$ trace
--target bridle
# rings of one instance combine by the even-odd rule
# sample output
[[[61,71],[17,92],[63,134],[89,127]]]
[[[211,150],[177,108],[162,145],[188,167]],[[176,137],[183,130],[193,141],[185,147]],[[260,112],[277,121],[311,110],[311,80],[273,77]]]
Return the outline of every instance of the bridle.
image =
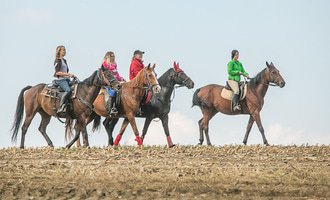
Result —
[[[102,82],[101,83],[103,82],[104,83],[108,86],[113,86],[111,85],[115,80],[116,82],[116,78],[113,77],[111,80],[109,80],[106,78],[102,69],[99,69],[97,72],[98,79]],[[102,86],[104,85],[99,85]]]
[[[142,69],[144,70],[144,77],[146,80],[146,87],[144,87],[142,88],[148,91],[153,91],[153,87],[154,87],[160,84],[153,84],[151,85],[149,80],[147,76],[146,69]],[[155,78],[156,80],[156,77]]]
[[[187,76],[182,82],[183,83],[176,85],[178,86],[174,85],[173,94],[172,99],[171,97],[170,102],[172,102],[174,100],[176,92],[175,92],[177,88],[184,87],[186,83],[186,82],[191,78]],[[185,73],[183,71],[179,71],[179,72],[174,71],[175,73],[175,75],[171,77],[171,81],[172,79],[174,82],[175,78],[175,77],[179,77],[180,72],[181,73]],[[169,88],[171,87],[168,86],[164,86]]]
[[[278,85],[269,81],[269,83],[262,83],[262,84],[267,86],[280,87]],[[271,73],[268,67],[267,68],[266,70],[268,70],[268,75],[270,81],[271,78]]]

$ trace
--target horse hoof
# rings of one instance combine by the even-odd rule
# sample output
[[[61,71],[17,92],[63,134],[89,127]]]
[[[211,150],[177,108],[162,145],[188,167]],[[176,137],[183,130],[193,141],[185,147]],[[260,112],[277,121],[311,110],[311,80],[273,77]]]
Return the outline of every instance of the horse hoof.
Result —
[[[243,141],[243,144],[246,145],[248,145],[246,144],[248,143]]]
[[[267,145],[265,146],[270,146],[268,142],[267,142],[263,144]]]
[[[169,146],[169,148],[172,148],[176,146],[174,143],[173,145]]]

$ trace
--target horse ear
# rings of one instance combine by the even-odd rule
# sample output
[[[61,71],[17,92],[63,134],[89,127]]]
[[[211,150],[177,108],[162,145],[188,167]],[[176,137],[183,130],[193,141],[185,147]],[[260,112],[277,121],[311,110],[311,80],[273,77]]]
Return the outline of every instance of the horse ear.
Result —
[[[271,62],[270,65],[273,66],[275,65]]]
[[[267,60],[266,62],[266,66],[269,67],[269,64]]]
[[[175,61],[174,60],[173,66],[175,70],[177,67],[177,65]]]
[[[146,68],[149,69],[151,64],[149,63]]]
[[[153,64],[152,68],[153,70],[156,66],[156,64]]]

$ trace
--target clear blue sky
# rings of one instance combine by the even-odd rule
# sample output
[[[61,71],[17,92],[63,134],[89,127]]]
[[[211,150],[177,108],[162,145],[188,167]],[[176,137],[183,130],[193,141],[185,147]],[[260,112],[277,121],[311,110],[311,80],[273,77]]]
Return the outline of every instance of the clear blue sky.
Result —
[[[21,89],[27,85],[35,85],[39,83],[51,83],[54,70],[52,66],[56,46],[62,44],[66,46],[68,63],[71,71],[81,79],[90,75],[100,64],[105,51],[111,50],[115,52],[120,73],[127,78],[129,65],[132,54],[135,49],[145,50],[145,63],[157,63],[156,72],[161,74],[171,67],[174,60],[179,61],[182,68],[195,82],[195,89],[181,88],[177,90],[170,117],[170,129],[174,143],[187,144],[197,144],[199,137],[197,122],[202,115],[197,107],[190,108],[193,91],[198,88],[210,83],[224,84],[227,78],[226,65],[230,58],[231,49],[240,50],[240,59],[246,70],[253,76],[263,69],[266,61],[271,61],[277,66],[287,83],[285,88],[269,88],[261,115],[267,138],[270,144],[330,144],[329,116],[330,110],[328,103],[330,96],[328,85],[328,75],[330,48],[330,1],[288,1],[284,0],[276,1],[213,1],[175,0],[163,1],[134,0],[112,1],[91,1],[83,0],[69,1],[59,0],[55,1],[33,0],[26,1],[0,0],[0,66],[2,74],[0,81],[2,88],[0,110],[0,147],[9,147],[15,145],[11,143],[9,130],[12,124],[18,95]],[[219,113],[210,123],[210,138],[214,145],[241,144],[245,132],[248,116],[226,116]],[[45,146],[46,142],[38,131],[40,117],[36,116],[27,133],[26,146]],[[48,133],[55,146],[64,146],[64,127],[54,117],[48,127]],[[146,144],[167,144],[160,122],[154,122],[147,135]],[[89,133],[91,146],[106,146],[107,137],[103,127],[99,133]],[[263,143],[258,128],[254,126],[250,135],[249,143]],[[123,144],[134,144],[131,128],[129,126],[123,139]],[[143,121],[138,119],[138,127],[142,132]],[[120,126],[114,131],[117,135]]]

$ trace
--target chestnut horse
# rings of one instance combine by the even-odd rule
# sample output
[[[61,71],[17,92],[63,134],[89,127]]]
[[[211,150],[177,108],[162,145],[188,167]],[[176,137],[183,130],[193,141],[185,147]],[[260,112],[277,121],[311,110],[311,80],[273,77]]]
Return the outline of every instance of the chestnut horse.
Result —
[[[247,114],[250,115],[249,121],[247,127],[245,136],[243,142],[246,145],[249,134],[251,129],[254,122],[256,122],[263,139],[263,143],[268,146],[269,145],[266,139],[261,121],[260,113],[264,103],[264,98],[268,89],[268,86],[278,86],[282,88],[285,86],[285,82],[276,67],[271,63],[266,62],[267,67],[257,74],[256,77],[252,78],[248,84],[248,87],[246,97],[240,102],[241,106],[241,111],[231,111],[231,101],[223,98],[221,95],[221,93],[224,88],[224,86],[213,84],[207,85],[195,91],[192,102],[194,107],[196,105],[200,107],[203,117],[198,121],[200,133],[200,145],[203,145],[204,137],[203,133],[205,133],[208,145],[211,145],[208,132],[209,132],[209,122],[216,113],[220,112],[229,115]]]
[[[59,101],[57,98],[55,103],[54,98],[44,95],[47,85],[43,83],[33,86],[28,86],[22,89],[18,98],[14,122],[11,130],[12,132],[12,141],[16,142],[19,128],[22,122],[24,109],[25,107],[25,119],[22,128],[22,134],[20,148],[24,148],[25,136],[29,126],[36,113],[41,114],[41,122],[39,128],[39,130],[47,142],[49,147],[53,147],[53,143],[47,135],[46,130],[52,116],[62,118],[66,118],[69,122],[73,117],[78,123],[74,126],[85,134],[82,136],[87,137],[86,125],[85,118],[91,115],[92,111],[92,105],[99,92],[100,88],[105,85],[119,87],[119,83],[109,71],[103,71],[101,69],[94,71],[91,76],[78,84],[75,96],[72,100],[72,112],[65,113],[58,115],[56,112],[59,107]],[[84,143],[85,146],[89,146],[87,138],[87,143]]]
[[[133,80],[121,84],[120,105],[118,109],[118,116],[125,116],[121,129],[119,137],[120,139],[129,122],[132,128],[135,135],[138,146],[142,146],[143,144],[142,138],[139,136],[139,132],[137,128],[135,117],[136,113],[139,111],[140,103],[145,95],[146,91],[151,91],[155,93],[159,93],[161,89],[159,85],[154,71],[155,65],[151,68],[149,63],[149,65],[141,70]],[[100,93],[94,102],[94,110],[97,115],[103,116],[109,118],[110,117],[104,105],[104,95]],[[79,133],[76,133],[74,139],[69,143],[67,147],[70,147],[73,143],[79,139]],[[91,122],[94,118],[94,116],[90,116],[86,121]]]
[[[157,79],[161,87],[161,91],[159,94],[153,95],[149,103],[141,106],[141,108],[143,115],[137,116],[138,117],[146,118],[145,121],[142,134],[142,139],[144,140],[146,134],[149,126],[152,120],[156,118],[160,118],[167,139],[168,145],[170,148],[174,146],[171,138],[169,129],[168,124],[169,117],[168,115],[170,111],[171,103],[173,99],[170,99],[174,91],[175,93],[175,88],[184,86],[190,89],[194,87],[194,83],[185,73],[179,66],[179,63],[174,62],[174,66],[168,70],[161,76]],[[113,145],[113,138],[112,133],[116,124],[117,124],[119,118],[106,118],[103,123],[106,129],[108,136],[108,145]],[[97,124],[95,122],[99,122],[99,119],[94,121],[94,127],[100,126]],[[95,118],[100,117],[99,115]]]

